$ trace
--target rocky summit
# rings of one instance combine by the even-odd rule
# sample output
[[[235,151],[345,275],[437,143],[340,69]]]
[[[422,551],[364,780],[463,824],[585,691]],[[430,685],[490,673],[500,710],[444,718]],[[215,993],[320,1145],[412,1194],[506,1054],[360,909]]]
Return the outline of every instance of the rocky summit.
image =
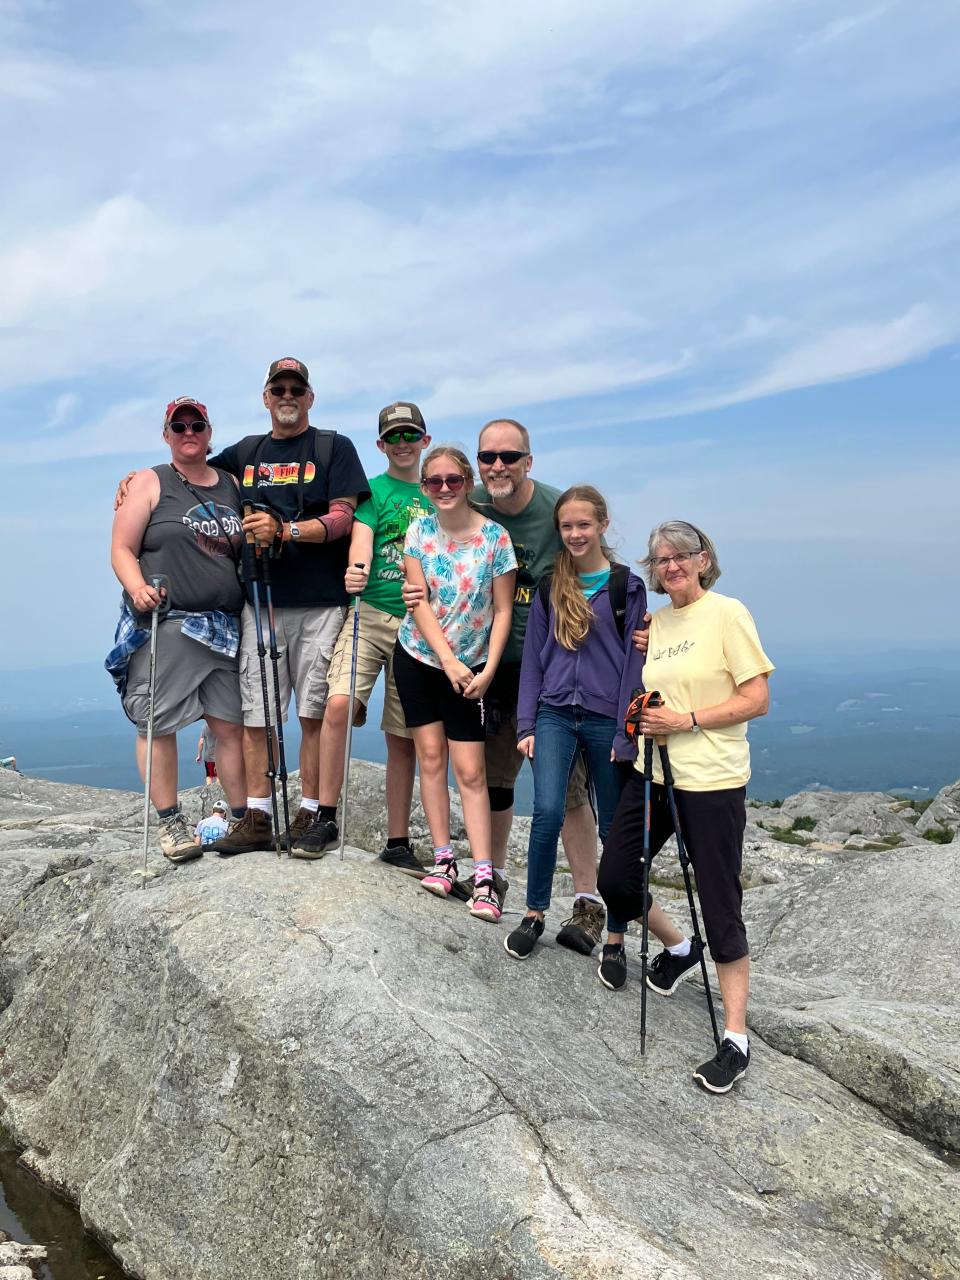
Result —
[[[543,943],[524,964],[506,957],[502,940],[522,909],[525,823],[518,823],[505,919],[498,927],[471,919],[462,903],[439,901],[375,859],[382,842],[382,769],[354,766],[347,854],[311,864],[264,853],[171,866],[151,850],[152,879],[141,885],[138,795],[64,786],[0,771],[0,1104],[28,1167],[70,1199],[130,1273],[148,1280],[361,1280],[400,1277],[422,1280],[696,1280],[726,1276],[784,1280],[950,1280],[960,1278],[960,894],[957,786],[922,812],[891,796],[814,792],[751,810],[745,853],[746,911],[754,958],[750,1071],[728,1097],[710,1097],[692,1084],[691,1070],[713,1052],[702,986],[690,979],[669,1001],[650,996],[646,1057],[639,1056],[639,940],[628,939],[629,983],[613,994],[596,982],[596,962],[557,948],[552,938],[571,904],[563,867]],[[687,923],[676,858],[666,849],[655,865],[659,896]],[[211,793],[187,794],[193,817]]]

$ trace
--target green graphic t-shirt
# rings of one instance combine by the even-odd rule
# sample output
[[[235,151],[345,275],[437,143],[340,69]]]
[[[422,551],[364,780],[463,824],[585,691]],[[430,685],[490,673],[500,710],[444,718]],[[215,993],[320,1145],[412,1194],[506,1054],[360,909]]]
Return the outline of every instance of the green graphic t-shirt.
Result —
[[[482,514],[502,525],[511,535],[518,564],[511,630],[502,662],[519,663],[522,657],[524,638],[530,606],[540,579],[553,568],[556,555],[562,545],[553,520],[554,507],[561,491],[536,481],[532,499],[518,515],[499,513],[483,486],[475,487],[470,497]]]
[[[354,518],[373,530],[373,551],[370,575],[363,597],[364,602],[395,617],[402,617],[407,613],[400,594],[404,579],[403,550],[407,529],[411,521],[432,512],[433,506],[423,494],[418,484],[395,479],[386,472],[369,480],[371,497],[358,507]]]

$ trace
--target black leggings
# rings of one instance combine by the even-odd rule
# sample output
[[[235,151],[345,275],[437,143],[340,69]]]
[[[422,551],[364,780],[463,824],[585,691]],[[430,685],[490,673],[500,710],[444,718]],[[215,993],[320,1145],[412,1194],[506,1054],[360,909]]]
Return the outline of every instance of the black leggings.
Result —
[[[742,914],[742,888],[740,882],[743,834],[745,827],[745,787],[707,792],[675,791],[682,834],[694,870],[705,932],[711,955],[716,963],[730,963],[749,954]],[[643,778],[635,769],[624,790],[605,843],[598,876],[598,888],[612,917],[622,920],[637,920],[643,912]],[[651,853],[657,854],[674,830],[665,786],[654,783],[651,789]]]

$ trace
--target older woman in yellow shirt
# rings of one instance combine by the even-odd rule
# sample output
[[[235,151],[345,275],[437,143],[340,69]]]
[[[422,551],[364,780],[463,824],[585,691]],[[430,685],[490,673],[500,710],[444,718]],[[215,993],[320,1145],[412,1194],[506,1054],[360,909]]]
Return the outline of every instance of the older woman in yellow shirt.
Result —
[[[768,674],[774,669],[761,646],[753,618],[741,602],[711,590],[721,574],[715,547],[705,533],[685,521],[670,521],[654,528],[642,566],[652,591],[670,596],[670,603],[652,616],[643,680],[646,690],[659,690],[665,703],[645,710],[640,727],[644,736],[666,737],[681,827],[695,874],[709,949],[716,965],[725,1014],[725,1032],[717,1056],[694,1071],[694,1079],[709,1092],[726,1093],[745,1072],[749,1061],[746,1014],[749,979],[748,945],[742,917],[741,867],[747,781],[751,777],[746,722],[768,712]],[[639,759],[605,842],[598,884],[611,916],[622,920],[639,919],[643,910],[643,766]],[[648,987],[659,995],[671,995],[681,980],[701,962],[697,946],[679,932],[650,898],[649,927],[665,947],[648,968]],[[655,755],[651,813],[651,849],[655,855],[674,831],[659,759]],[[624,985],[626,973],[623,934],[610,934],[598,972],[602,983],[615,991]]]

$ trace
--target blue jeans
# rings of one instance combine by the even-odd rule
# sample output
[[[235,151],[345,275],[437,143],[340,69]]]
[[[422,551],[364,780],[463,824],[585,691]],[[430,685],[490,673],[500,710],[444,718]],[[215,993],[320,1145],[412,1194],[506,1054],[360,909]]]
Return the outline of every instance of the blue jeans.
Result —
[[[609,757],[617,727],[615,720],[576,706],[555,707],[541,703],[537,713],[533,767],[535,792],[533,817],[528,851],[527,908],[545,912],[550,906],[553,875],[556,867],[558,842],[564,819],[567,786],[577,753],[583,751],[595,795],[600,838],[605,838],[618,804],[622,787],[622,771]],[[608,916],[608,928],[615,932],[624,931],[619,922]]]

